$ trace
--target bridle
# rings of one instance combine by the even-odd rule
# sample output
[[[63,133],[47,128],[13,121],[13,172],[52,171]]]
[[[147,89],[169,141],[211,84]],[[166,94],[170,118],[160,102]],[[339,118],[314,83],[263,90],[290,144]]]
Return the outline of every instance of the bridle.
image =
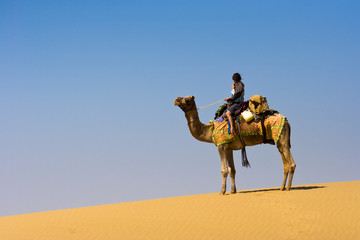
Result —
[[[195,118],[190,121],[188,121],[187,125],[189,125],[193,123],[194,122],[200,118],[198,117]]]
[[[185,115],[186,116],[188,112],[195,110],[196,110],[196,106],[194,103],[191,108],[187,110],[181,109],[184,111]],[[189,120],[187,124],[189,125],[193,123],[194,122],[200,118],[198,117],[195,118],[190,121]]]

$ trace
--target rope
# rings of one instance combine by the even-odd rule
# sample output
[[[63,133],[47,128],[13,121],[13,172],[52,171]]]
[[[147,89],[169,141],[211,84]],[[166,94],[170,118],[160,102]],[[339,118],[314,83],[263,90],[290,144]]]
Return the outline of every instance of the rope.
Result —
[[[220,100],[216,102],[205,106],[199,107],[198,110],[206,109],[207,108],[222,102],[223,101],[225,100]]]

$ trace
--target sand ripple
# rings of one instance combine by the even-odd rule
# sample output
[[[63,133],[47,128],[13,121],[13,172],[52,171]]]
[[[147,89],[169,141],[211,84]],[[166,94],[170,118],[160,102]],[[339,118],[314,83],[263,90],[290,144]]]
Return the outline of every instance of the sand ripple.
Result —
[[[229,194],[222,196],[216,193],[115,204],[21,215],[4,217],[0,217],[0,240],[53,240],[74,239],[78,240],[105,239],[151,239],[258,239],[276,239],[280,240],[301,239],[347,239],[351,240],[360,238],[360,181],[295,186],[291,192],[281,192],[276,188],[241,191],[234,195]]]

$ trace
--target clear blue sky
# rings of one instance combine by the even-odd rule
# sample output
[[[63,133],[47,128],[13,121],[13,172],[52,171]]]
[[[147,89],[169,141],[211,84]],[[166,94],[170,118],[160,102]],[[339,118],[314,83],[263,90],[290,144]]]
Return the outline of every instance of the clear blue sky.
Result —
[[[241,72],[246,86],[246,98],[256,94],[267,96],[270,106],[289,118],[292,128],[292,150],[297,166],[293,184],[297,185],[341,181],[359,180],[360,164],[358,151],[359,145],[359,107],[360,1],[3,1],[0,7],[0,216],[159,198],[217,192],[221,186],[220,162],[215,145],[198,142],[189,134],[183,112],[173,105],[174,97],[195,95],[198,106],[210,104],[230,95],[231,77],[234,72]],[[241,168],[240,152],[236,152],[237,180],[238,190],[280,186],[283,175],[281,156],[273,145],[259,145],[247,149],[252,169]],[[213,116],[217,106],[200,111],[201,122],[207,123]]]

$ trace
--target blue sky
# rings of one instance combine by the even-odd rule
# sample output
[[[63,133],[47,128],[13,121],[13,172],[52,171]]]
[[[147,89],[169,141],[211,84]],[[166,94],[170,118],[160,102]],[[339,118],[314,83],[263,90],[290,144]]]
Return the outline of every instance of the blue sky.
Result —
[[[173,105],[174,97],[195,95],[198,107],[209,104],[230,96],[231,76],[235,71],[242,74],[246,88],[246,99],[257,93],[266,96],[271,107],[278,110],[289,119],[292,127],[292,153],[297,166],[293,184],[297,185],[341,181],[359,180],[360,165],[357,151],[360,132],[356,122],[360,116],[358,106],[360,39],[359,1],[126,1],[0,1],[0,158],[0,216],[159,198],[215,192],[220,191],[221,183],[220,164],[216,146],[194,140],[188,131],[183,112]],[[259,145],[247,149],[252,169],[243,169],[240,163],[240,152],[235,152],[237,171],[237,190],[280,186],[283,174],[281,157],[275,146]],[[206,123],[211,120],[218,106],[199,111],[202,122]]]

